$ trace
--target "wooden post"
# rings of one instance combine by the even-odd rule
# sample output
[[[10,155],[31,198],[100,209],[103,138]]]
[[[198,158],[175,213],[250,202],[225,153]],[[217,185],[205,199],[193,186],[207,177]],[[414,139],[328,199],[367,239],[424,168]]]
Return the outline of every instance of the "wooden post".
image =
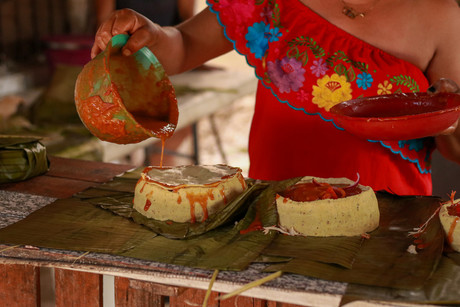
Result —
[[[56,307],[70,307],[74,306],[77,307],[81,306],[90,307],[102,307],[102,292],[103,288],[102,283],[102,275],[61,269],[55,269],[55,285]]]
[[[40,288],[39,267],[27,265],[11,264],[0,264],[0,301],[2,306],[18,306],[31,307],[40,306]]]

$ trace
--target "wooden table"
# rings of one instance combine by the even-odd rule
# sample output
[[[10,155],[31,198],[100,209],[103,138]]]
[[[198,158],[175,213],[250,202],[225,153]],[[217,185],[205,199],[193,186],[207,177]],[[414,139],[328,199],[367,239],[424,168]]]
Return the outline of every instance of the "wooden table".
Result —
[[[72,251],[61,251],[29,246],[12,246],[0,245],[0,301],[3,306],[40,306],[40,267],[53,267],[55,272],[55,296],[56,306],[103,306],[103,275],[114,275],[115,306],[164,306],[165,302],[169,302],[169,306],[201,306],[208,287],[212,272],[162,264],[108,255],[88,254]],[[338,306],[346,287],[343,283],[322,281],[301,276],[287,277],[283,276],[278,285],[253,288],[242,295],[223,301],[216,300],[219,294],[237,289],[247,283],[245,280],[254,268],[244,272],[225,272],[230,278],[215,281],[208,306],[238,306],[242,307],[257,306],[264,307],[325,306]],[[123,165],[50,157],[51,167],[47,174],[23,182],[0,185],[0,193],[17,197],[13,199],[0,198],[0,209],[9,202],[20,208],[27,207],[27,199],[34,203],[40,199],[50,202],[58,198],[67,198],[89,187],[106,182],[115,176],[130,169],[131,165]],[[368,302],[366,306],[378,305]],[[26,200],[20,203],[20,196]]]

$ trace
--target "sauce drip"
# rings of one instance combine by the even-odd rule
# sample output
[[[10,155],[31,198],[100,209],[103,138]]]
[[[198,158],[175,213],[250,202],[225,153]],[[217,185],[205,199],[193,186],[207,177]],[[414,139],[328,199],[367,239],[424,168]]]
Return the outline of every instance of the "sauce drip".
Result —
[[[448,238],[448,242],[451,243],[453,242],[453,237],[454,231],[456,227],[458,222],[460,219],[460,217],[456,217],[452,223],[449,230],[447,238]]]
[[[259,209],[258,211],[257,209],[256,215],[254,219],[248,227],[248,228],[241,230],[240,229],[240,234],[244,235],[245,234],[249,233],[249,232],[261,230],[264,228],[260,219]]]
[[[148,210],[150,207],[152,203],[151,202],[148,198],[146,201],[146,203],[144,207],[144,211],[148,211]]]
[[[197,203],[201,206],[203,213],[203,217],[201,221],[202,222],[204,222],[208,217],[208,211],[207,209],[208,199],[213,200],[214,200],[214,196],[212,192],[212,190],[208,190],[206,193],[200,194],[190,193],[186,193],[186,197],[188,200],[190,204],[191,223],[196,223],[195,204]]]

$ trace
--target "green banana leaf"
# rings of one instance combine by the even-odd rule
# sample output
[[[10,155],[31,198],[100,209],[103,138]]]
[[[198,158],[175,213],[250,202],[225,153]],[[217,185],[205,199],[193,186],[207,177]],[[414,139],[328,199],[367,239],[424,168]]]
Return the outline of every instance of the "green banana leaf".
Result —
[[[382,287],[373,287],[355,284],[349,284],[345,294],[342,298],[340,305],[342,306],[348,303],[361,300],[370,301],[380,301],[427,304],[442,305],[453,305],[458,306],[460,303],[460,265],[456,264],[450,257],[443,256],[440,261],[438,266],[431,277],[427,280],[421,289],[414,290],[410,290]]]
[[[4,135],[0,137],[0,183],[7,183],[21,181],[46,173],[49,169],[49,162],[47,157],[46,148],[37,138],[16,136],[8,136]]]
[[[27,245],[57,249],[107,253],[158,262],[209,269],[230,270],[243,270],[259,256],[261,252],[276,236],[276,231],[265,234],[261,231],[244,231],[252,228],[253,224],[260,224],[261,227],[274,225],[277,220],[275,212],[274,200],[277,189],[282,189],[283,185],[292,183],[288,182],[263,184],[263,189],[258,190],[258,194],[251,197],[246,214],[236,225],[231,223],[208,231],[199,236],[178,240],[158,235],[143,225],[138,224],[127,218],[114,214],[108,210],[103,210],[89,202],[94,197],[104,199],[97,193],[108,192],[113,195],[120,192],[101,189],[97,190],[91,189],[69,199],[60,199],[45,207],[36,211],[23,220],[0,230],[0,243]],[[120,180],[130,180],[119,176]],[[118,197],[123,200],[126,195]]]
[[[377,193],[381,216],[379,228],[370,234],[370,239],[365,240],[358,252],[351,248],[351,255],[347,246],[336,246],[341,239],[321,238],[316,246],[314,241],[308,241],[309,247],[304,249],[308,252],[296,254],[298,249],[292,248],[292,260],[287,263],[275,264],[268,267],[267,271],[280,271],[295,273],[323,279],[353,283],[364,285],[402,289],[421,289],[435,270],[443,252],[444,234],[438,218],[432,219],[423,235],[419,239],[423,241],[423,249],[418,249],[416,255],[407,251],[410,245],[417,244],[413,237],[409,236],[409,232],[423,224],[438,208],[441,200],[434,197],[399,197],[384,193]],[[274,251],[277,244],[276,240],[263,254],[283,256],[290,256],[286,244],[278,244],[283,250]],[[318,253],[324,250],[320,257],[310,256],[309,252],[319,248]],[[350,263],[349,257],[354,254],[354,262],[350,270],[345,264]],[[324,249],[329,244],[332,249]]]

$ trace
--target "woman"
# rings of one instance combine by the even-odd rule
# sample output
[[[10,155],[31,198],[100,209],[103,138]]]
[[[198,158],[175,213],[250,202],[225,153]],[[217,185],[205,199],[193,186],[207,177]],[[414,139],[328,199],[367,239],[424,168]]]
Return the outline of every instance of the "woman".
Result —
[[[123,51],[127,56],[145,45],[152,50],[170,75],[191,69],[234,48],[245,56],[249,64],[254,67],[259,83],[249,145],[250,164],[249,176],[256,179],[276,180],[305,175],[324,177],[347,177],[353,179],[359,172],[362,184],[370,185],[376,190],[385,190],[401,195],[408,194],[431,195],[430,157],[435,147],[447,158],[460,164],[460,129],[450,128],[445,134],[423,139],[386,142],[362,140],[346,132],[333,121],[329,112],[333,105],[356,97],[403,92],[425,92],[431,83],[441,78],[449,78],[460,84],[460,39],[456,32],[460,27],[460,10],[454,0],[350,0],[346,1],[334,0],[233,0],[207,1],[210,7],[180,26],[162,28],[130,10],[118,11],[102,24],[97,33],[92,56],[102,51],[113,35],[128,32],[131,36]]]

